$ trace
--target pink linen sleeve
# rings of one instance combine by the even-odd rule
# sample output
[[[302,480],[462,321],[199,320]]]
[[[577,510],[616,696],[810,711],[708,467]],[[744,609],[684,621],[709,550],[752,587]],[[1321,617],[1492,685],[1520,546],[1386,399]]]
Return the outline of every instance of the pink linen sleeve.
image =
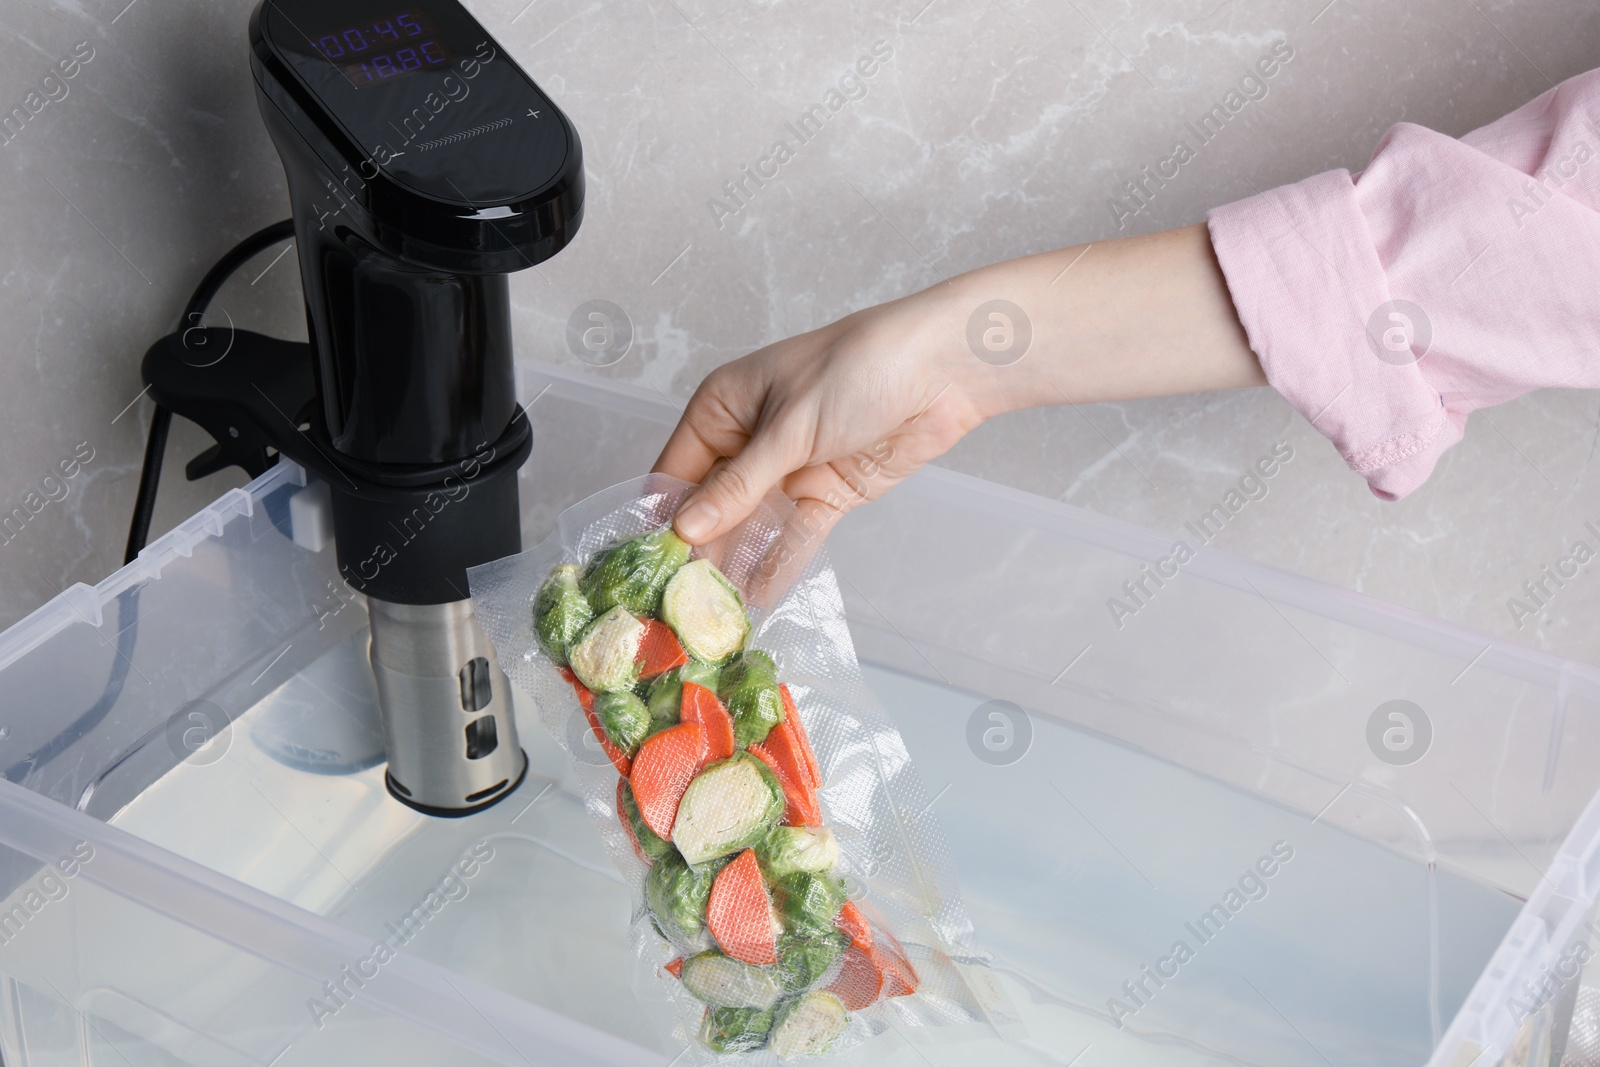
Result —
[[[1398,499],[1424,483],[1445,450],[1461,439],[1469,413],[1543,387],[1600,388],[1600,75],[1600,69],[1568,80],[1506,116],[1457,140],[1409,123],[1388,130],[1364,173],[1334,170],[1213,210],[1207,218],[1211,237],[1239,317],[1271,385],[1327,437],[1380,498]]]

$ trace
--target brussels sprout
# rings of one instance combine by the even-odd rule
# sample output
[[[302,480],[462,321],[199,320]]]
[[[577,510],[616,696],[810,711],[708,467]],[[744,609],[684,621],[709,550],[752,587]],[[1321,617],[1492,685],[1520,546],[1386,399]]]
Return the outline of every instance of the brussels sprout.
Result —
[[[630,690],[637,680],[638,668],[636,660],[645,629],[642,623],[624,607],[612,608],[593,622],[569,651],[570,667],[588,689],[598,692]]]
[[[678,722],[680,718],[682,687],[683,683],[694,683],[716,692],[719,672],[719,668],[693,660],[686,664],[665,673],[650,683],[646,697],[652,719],[669,724]]]
[[[650,732],[650,717],[644,702],[631,691],[600,692],[595,698],[594,711],[611,741],[631,758],[636,753],[640,744]]]
[[[767,652],[757,649],[750,649],[742,653],[722,669],[720,676],[720,685],[738,685],[747,680],[768,680],[775,686],[778,670],[775,662]]]
[[[681,710],[681,693],[682,689],[677,670],[673,670],[661,675],[650,684],[646,697],[647,709],[651,719],[658,724],[670,725],[679,721]]]
[[[689,558],[690,545],[678,538],[670,527],[632,538],[598,553],[591,562],[582,579],[582,590],[595,612],[603,612],[619,605],[636,614],[656,614],[660,608],[662,593],[668,582]]]
[[[741,747],[764,741],[773,726],[783,719],[785,711],[778,685],[776,667],[769,655],[758,650],[749,650],[739,654],[722,670],[719,680],[718,695],[734,720],[736,743]]]
[[[787,992],[799,992],[809,988],[822,980],[848,944],[848,938],[835,931],[824,935],[805,937],[786,937],[779,945],[777,969],[779,980]]]
[[[835,932],[834,922],[847,897],[843,881],[833,875],[808,872],[797,872],[775,880],[774,887],[779,910],[787,932],[796,937],[828,937]]]
[[[668,583],[661,599],[661,617],[675,632],[684,648],[693,658],[709,664],[722,664],[743,647],[750,631],[750,624],[737,591],[709,560],[698,559],[682,566]]]
[[[715,1053],[732,1053],[750,1051],[762,1048],[766,1043],[774,1023],[774,1008],[763,1009],[747,1008],[713,1008],[705,1017],[700,1036],[701,1041]]]
[[[717,952],[706,952],[685,959],[681,975],[682,983],[688,991],[701,1001],[713,1007],[750,1008],[763,1009],[772,1007],[784,991],[771,968],[744,963]]]
[[[579,567],[569,563],[554,569],[537,596],[534,607],[535,631],[542,646],[558,665],[567,664],[567,650],[593,618],[595,612],[579,588]]]
[[[721,671],[721,667],[691,659],[688,663],[675,670],[680,682],[697,684],[713,692],[717,692]]]
[[[843,1001],[831,992],[815,991],[804,995],[784,1005],[770,1034],[769,1048],[782,1060],[804,1055],[815,1055],[825,1051],[849,1028],[849,1017]]]
[[[769,878],[776,879],[799,872],[825,873],[833,870],[839,862],[839,846],[833,832],[826,827],[777,826],[773,828],[757,849],[758,859]]]
[[[782,786],[762,761],[741,751],[726,760],[709,765],[694,778],[681,798],[672,830],[673,840],[686,862],[694,866],[760,843],[785,812],[786,804]]]
[[[650,868],[646,884],[646,899],[652,914],[671,939],[694,942],[704,929],[707,902],[719,865],[709,865],[699,868],[689,867],[675,851],[669,851]]]
[[[640,850],[653,862],[658,861],[673,851],[673,846],[661,838],[644,822],[630,785],[625,778],[619,780],[619,801],[622,807],[622,813]]]

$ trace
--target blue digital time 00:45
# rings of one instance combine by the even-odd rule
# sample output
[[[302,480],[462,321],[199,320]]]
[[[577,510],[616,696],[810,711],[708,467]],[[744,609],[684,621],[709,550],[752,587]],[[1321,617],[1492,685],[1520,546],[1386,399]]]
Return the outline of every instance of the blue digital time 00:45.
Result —
[[[390,17],[325,33],[315,40],[316,49],[327,59],[338,65],[357,89],[449,63],[453,56],[430,34],[430,28],[418,12],[406,12]]]

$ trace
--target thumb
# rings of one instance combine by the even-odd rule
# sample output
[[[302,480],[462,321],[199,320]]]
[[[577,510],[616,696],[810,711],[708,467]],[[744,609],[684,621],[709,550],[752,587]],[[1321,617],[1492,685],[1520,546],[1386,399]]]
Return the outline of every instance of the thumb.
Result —
[[[767,493],[790,473],[804,465],[805,453],[788,435],[769,427],[757,432],[739,453],[714,467],[697,490],[689,495],[675,517],[674,526],[680,537],[692,544],[702,545],[727,532],[750,515]]]

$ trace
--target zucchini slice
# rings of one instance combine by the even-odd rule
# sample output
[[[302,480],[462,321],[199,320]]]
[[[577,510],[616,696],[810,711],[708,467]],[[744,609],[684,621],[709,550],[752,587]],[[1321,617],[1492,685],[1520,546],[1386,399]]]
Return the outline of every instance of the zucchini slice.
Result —
[[[744,963],[717,952],[706,952],[691,957],[684,961],[681,979],[685,988],[703,1003],[715,1007],[767,1009],[775,1004],[783,993],[782,987],[769,968]]]

